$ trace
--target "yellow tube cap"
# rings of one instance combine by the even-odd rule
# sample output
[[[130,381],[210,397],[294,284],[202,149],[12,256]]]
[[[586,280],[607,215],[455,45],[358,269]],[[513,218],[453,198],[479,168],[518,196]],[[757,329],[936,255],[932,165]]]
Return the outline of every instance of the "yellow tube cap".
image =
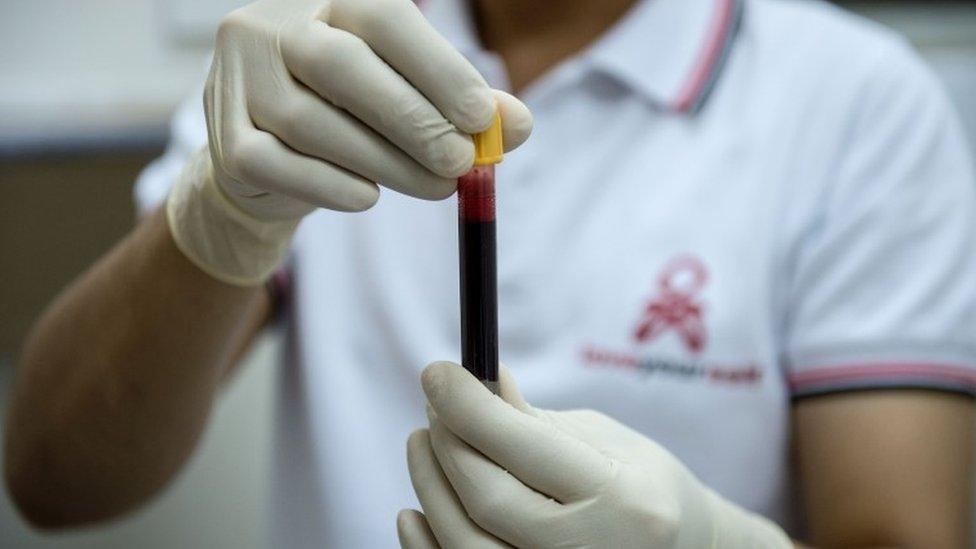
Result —
[[[503,146],[502,129],[500,113],[496,110],[493,122],[488,129],[473,136],[475,148],[475,156],[474,165],[479,166],[501,163],[503,156]]]

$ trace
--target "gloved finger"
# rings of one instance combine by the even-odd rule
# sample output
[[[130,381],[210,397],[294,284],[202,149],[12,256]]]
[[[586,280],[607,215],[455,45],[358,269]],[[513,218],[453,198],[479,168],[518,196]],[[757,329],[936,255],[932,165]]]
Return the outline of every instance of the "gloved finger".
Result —
[[[336,0],[327,18],[329,24],[361,37],[373,51],[427,97],[448,120],[461,130],[470,134],[482,131],[490,125],[494,112],[494,100],[489,88],[482,76],[453,46],[434,29],[411,0]]]
[[[303,83],[334,105],[349,112],[433,172],[443,177],[458,177],[470,169],[474,158],[474,146],[470,137],[458,129],[419,91],[375,54],[360,37],[312,20],[301,29],[283,35],[282,54],[289,71]]]
[[[369,180],[414,197],[426,199],[442,199],[452,195],[456,188],[456,179],[441,177],[428,170],[395,146],[348,113],[330,104],[298,82],[286,82],[277,96],[251,100],[259,103],[250,107],[251,116],[256,126],[275,135],[291,148],[304,154],[327,161]]]
[[[539,416],[524,413],[490,392],[477,380],[460,366],[449,362],[438,362],[428,366],[422,374],[422,385],[430,403],[439,418],[458,437],[532,488],[565,503],[583,499],[598,492],[610,479],[611,469],[608,459],[590,446],[559,430]]]
[[[503,142],[505,153],[514,150],[526,141],[531,133],[533,125],[533,117],[527,106],[512,95],[500,90],[492,90],[502,120]]]
[[[260,182],[244,180],[248,168],[247,163],[256,159],[241,159],[246,153],[235,147],[240,141],[240,136],[247,135],[255,131],[246,102],[248,95],[244,89],[242,79],[225,77],[226,68],[235,66],[236,60],[218,52],[214,58],[204,91],[204,107],[208,125],[208,151],[213,161],[212,169],[228,190],[239,196],[255,197],[260,204],[256,205],[262,217],[274,219],[292,219],[302,217],[315,209],[315,205],[293,199],[286,195],[271,193],[259,186]]]
[[[430,417],[430,438],[432,448],[443,471],[468,515],[481,528],[517,547],[544,547],[542,536],[550,538],[558,516],[563,512],[559,503],[533,490],[459,439],[438,420],[435,414]]]
[[[504,364],[499,364],[499,390],[498,395],[506,402],[507,402],[517,409],[527,414],[534,415],[534,410],[526,401],[522,395],[512,374]]]
[[[411,509],[406,509],[399,512],[397,518],[397,530],[399,542],[402,549],[439,549],[439,546],[424,516],[421,512]]]
[[[277,202],[263,209],[277,212],[284,217],[306,214],[308,205],[342,211],[361,211],[369,208],[378,201],[379,189],[374,183],[327,162],[300,154],[286,146],[272,134],[255,128],[245,102],[246,95],[239,80],[224,78],[225,61],[221,56],[215,56],[204,95],[204,103],[208,121],[210,152],[215,161],[214,165],[227,184],[236,187],[240,195],[253,197],[249,202]]]
[[[408,467],[412,483],[416,494],[426,515],[429,526],[440,545],[446,549],[460,547],[482,549],[497,549],[508,546],[480,528],[470,519],[440,467],[432,450],[428,430],[423,429],[413,432],[408,440]]]
[[[626,460],[632,448],[627,446],[624,452],[615,452],[619,447],[618,440],[642,440],[645,444],[645,451],[665,450],[645,436],[618,422],[612,418],[594,410],[586,409],[577,409],[545,414],[548,422],[560,430],[601,450],[607,457]]]
[[[332,164],[297,153],[280,142],[275,136],[261,130],[254,129],[236,134],[231,143],[225,143],[221,165],[227,176],[235,180],[260,189],[253,198],[257,201],[269,196],[267,192],[277,193],[314,206],[341,211],[363,211],[375,204],[379,195],[379,189],[374,183]]]

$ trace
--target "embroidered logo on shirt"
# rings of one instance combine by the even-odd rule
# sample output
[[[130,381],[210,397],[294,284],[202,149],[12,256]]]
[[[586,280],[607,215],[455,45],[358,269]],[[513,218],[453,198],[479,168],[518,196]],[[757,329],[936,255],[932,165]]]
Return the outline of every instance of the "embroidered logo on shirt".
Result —
[[[680,255],[667,262],[658,275],[656,289],[642,310],[641,316],[628,338],[630,345],[619,348],[593,343],[582,345],[580,356],[585,368],[613,370],[692,381],[704,381],[720,385],[757,386],[764,376],[761,367],[753,360],[727,361],[703,356],[708,342],[708,334],[705,323],[705,305],[700,295],[709,281],[709,272],[702,260],[690,255]],[[651,344],[666,334],[674,334],[686,354],[675,354],[667,343],[656,346]]]
[[[703,319],[703,306],[697,296],[707,283],[708,275],[706,268],[700,260],[691,256],[679,256],[667,263],[658,277],[658,290],[648,303],[643,315],[634,332],[633,337],[639,343],[649,342],[670,331],[676,332],[687,350],[696,355],[702,351],[707,341],[707,334]]]

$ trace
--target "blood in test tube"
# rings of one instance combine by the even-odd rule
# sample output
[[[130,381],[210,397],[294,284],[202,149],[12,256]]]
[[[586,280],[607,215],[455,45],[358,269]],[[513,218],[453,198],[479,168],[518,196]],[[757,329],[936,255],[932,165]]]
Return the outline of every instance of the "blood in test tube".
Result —
[[[496,265],[495,170],[493,164],[475,166],[458,180],[459,246],[460,258],[460,298],[462,365],[492,390],[497,392],[498,368],[497,274]]]

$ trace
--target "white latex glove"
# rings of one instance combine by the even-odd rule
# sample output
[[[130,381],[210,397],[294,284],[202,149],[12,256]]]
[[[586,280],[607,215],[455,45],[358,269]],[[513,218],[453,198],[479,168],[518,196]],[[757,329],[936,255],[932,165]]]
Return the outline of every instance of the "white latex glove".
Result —
[[[403,510],[398,518],[399,538],[404,549],[517,547],[521,548],[708,549],[794,549],[791,540],[773,522],[735,506],[701,484],[674,456],[654,442],[610,418],[592,410],[558,412],[534,409],[524,402],[507,370],[501,373],[501,397],[494,395],[460,366],[450,363],[433,363],[423,373],[423,386],[429,401],[430,429],[414,432],[408,443],[408,460],[412,483],[425,513]]]
[[[343,211],[362,211],[372,206],[380,196],[377,183],[420,199],[444,199],[455,191],[456,179],[471,167],[475,151],[469,135],[488,128],[497,105],[503,120],[505,146],[510,150],[525,141],[531,129],[531,116],[525,106],[511,95],[491,90],[467,60],[430,26],[411,0],[261,0],[228,14],[218,30],[214,60],[204,95],[210,151],[202,151],[190,161],[170,196],[167,209],[171,230],[178,247],[202,269],[225,282],[246,285],[261,283],[281,261],[299,219],[317,207]]]

